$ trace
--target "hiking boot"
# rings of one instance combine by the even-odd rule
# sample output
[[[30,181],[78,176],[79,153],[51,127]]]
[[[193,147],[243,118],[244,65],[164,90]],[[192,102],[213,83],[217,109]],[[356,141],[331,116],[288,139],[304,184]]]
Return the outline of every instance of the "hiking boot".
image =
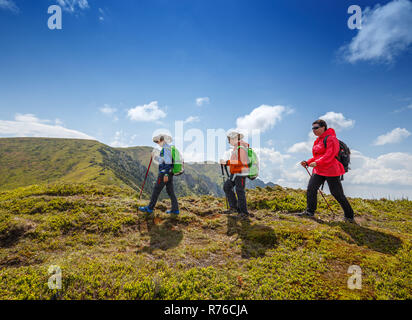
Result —
[[[306,210],[305,211],[297,214],[298,216],[303,217],[309,217],[313,218],[315,214],[310,212]]]
[[[143,207],[139,207],[138,210],[144,212],[149,213],[153,213],[153,210],[148,207],[149,206],[145,206]]]
[[[177,215],[181,212],[179,210],[167,210],[166,213],[169,214],[175,214]]]
[[[237,213],[239,212],[235,209],[231,208],[222,212],[224,214],[228,214],[228,215]]]
[[[344,222],[347,223],[356,224],[356,220],[355,222],[354,218],[350,218],[344,217]]]

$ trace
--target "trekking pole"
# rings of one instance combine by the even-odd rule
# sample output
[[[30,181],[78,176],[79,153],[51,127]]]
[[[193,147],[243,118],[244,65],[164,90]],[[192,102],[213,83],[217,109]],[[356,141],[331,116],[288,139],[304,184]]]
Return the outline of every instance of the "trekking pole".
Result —
[[[222,175],[223,185],[224,187],[225,182],[225,178],[223,166],[225,165],[221,164],[221,169]],[[228,204],[228,199],[226,194],[225,192],[225,197],[226,209],[229,209]]]
[[[151,157],[149,164],[144,180],[142,187],[140,192],[139,199],[140,200],[143,190],[148,174],[152,161],[153,158]]]
[[[230,178],[229,171],[228,173],[227,165],[224,165],[225,171],[228,178]]]
[[[331,207],[330,206],[323,192],[321,191],[323,190],[319,190],[328,207],[330,211],[331,211],[333,215],[333,219],[335,218],[335,214]],[[310,177],[312,177],[312,176],[307,167],[307,165],[305,168]]]

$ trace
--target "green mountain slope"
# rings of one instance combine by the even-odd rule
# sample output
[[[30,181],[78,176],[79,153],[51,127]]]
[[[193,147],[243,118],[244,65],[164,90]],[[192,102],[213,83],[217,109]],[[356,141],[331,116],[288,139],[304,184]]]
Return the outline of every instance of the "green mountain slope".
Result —
[[[154,214],[137,214],[137,206],[147,202],[137,203],[132,189],[113,186],[76,184],[33,186],[0,192],[0,299],[412,299],[412,201],[403,201],[349,199],[356,213],[357,225],[342,222],[343,213],[330,195],[328,199],[337,214],[334,218],[320,199],[317,219],[300,218],[292,213],[305,209],[305,192],[278,187],[250,190],[247,194],[248,206],[255,216],[243,221],[224,214],[224,199],[211,196],[192,196],[180,198],[181,215],[175,216],[166,215],[163,210],[170,206],[170,200],[159,201]],[[362,289],[348,289],[348,270],[354,264],[362,269]],[[60,266],[62,274],[62,290],[48,289],[49,269],[51,265]]]
[[[97,151],[104,146],[94,141],[66,139],[30,138],[2,138],[0,141],[0,189],[7,189],[39,183],[60,181],[69,182],[84,182],[88,181],[107,182],[114,176],[109,172],[105,171],[101,166],[102,160],[102,155]]]

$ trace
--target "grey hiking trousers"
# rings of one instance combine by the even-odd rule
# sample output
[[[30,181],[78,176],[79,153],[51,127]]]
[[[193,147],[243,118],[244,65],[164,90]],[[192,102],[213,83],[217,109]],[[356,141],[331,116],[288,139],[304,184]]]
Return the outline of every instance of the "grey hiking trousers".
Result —
[[[178,202],[174,191],[173,180],[173,175],[169,175],[169,179],[167,183],[164,183],[163,178],[164,178],[164,174],[163,173],[159,173],[151,198],[150,202],[148,206],[151,210],[153,210],[155,206],[159,196],[164,186],[166,185],[166,190],[171,200],[172,206],[171,211],[175,211],[179,210],[178,206]]]

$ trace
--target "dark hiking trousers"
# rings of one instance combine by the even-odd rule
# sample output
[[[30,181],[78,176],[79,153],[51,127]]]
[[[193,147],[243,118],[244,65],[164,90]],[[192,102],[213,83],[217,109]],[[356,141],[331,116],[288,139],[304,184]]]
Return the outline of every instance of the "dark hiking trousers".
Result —
[[[236,176],[233,182],[233,175],[232,174],[228,180],[225,183],[223,188],[228,200],[230,208],[236,210],[240,213],[248,214],[246,198],[245,189],[246,177],[242,176]],[[236,188],[237,199],[233,189],[234,187]]]
[[[311,213],[315,213],[317,206],[317,196],[318,190],[323,183],[327,181],[329,188],[331,193],[341,206],[344,211],[345,217],[353,219],[354,215],[353,210],[344,193],[340,178],[339,176],[335,177],[329,177],[313,174],[309,181],[307,192],[307,211]]]
[[[164,174],[160,173],[158,176],[153,192],[151,198],[150,202],[148,206],[151,210],[153,210],[155,206],[159,196],[164,186],[166,185],[166,190],[171,200],[172,206],[171,210],[176,211],[179,209],[178,206],[178,202],[174,191],[173,180],[173,175],[169,175],[169,179],[167,183],[164,183],[163,178],[164,178]]]

